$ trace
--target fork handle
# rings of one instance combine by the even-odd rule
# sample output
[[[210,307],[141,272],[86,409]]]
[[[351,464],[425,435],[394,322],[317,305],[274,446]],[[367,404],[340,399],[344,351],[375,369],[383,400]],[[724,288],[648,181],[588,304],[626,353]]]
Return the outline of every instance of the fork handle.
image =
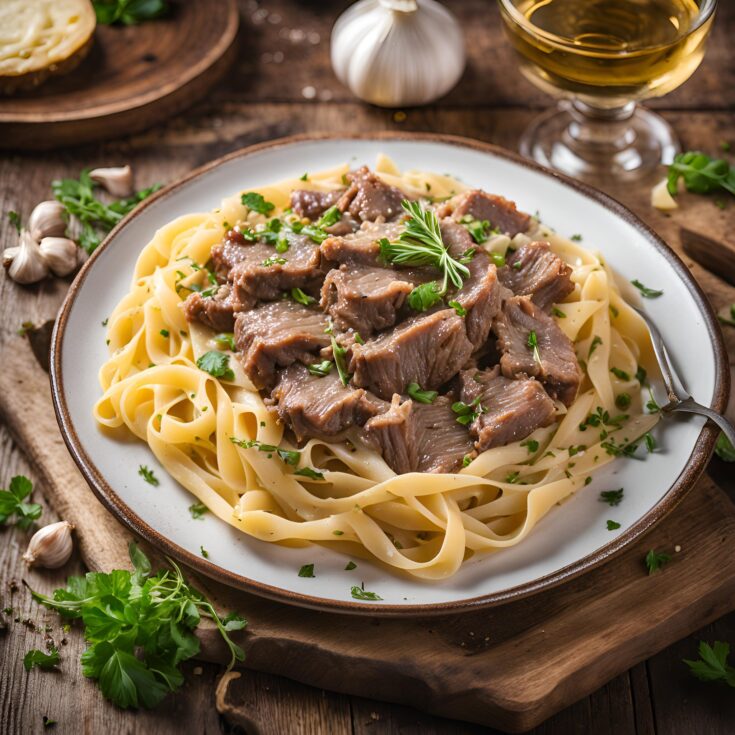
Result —
[[[733,446],[735,447],[735,427],[723,416],[709,408],[696,402],[693,399],[689,398],[671,407],[670,411],[680,411],[690,413],[703,415],[715,423],[722,431]]]

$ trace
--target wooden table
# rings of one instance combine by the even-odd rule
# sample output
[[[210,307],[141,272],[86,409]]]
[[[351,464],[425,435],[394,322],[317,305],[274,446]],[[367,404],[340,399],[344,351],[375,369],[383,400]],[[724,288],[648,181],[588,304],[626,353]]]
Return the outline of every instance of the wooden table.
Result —
[[[15,237],[3,214],[14,209],[27,218],[33,205],[48,196],[51,179],[76,174],[82,167],[131,163],[141,187],[155,181],[166,182],[228,151],[267,139],[308,131],[418,130],[461,134],[515,149],[520,130],[550,101],[521,78],[500,29],[496,6],[487,0],[450,3],[466,29],[470,65],[460,85],[437,106],[395,112],[360,105],[333,77],[328,58],[329,30],[344,2],[305,3],[295,0],[241,1],[240,55],[232,71],[208,99],[164,126],[127,139],[50,153],[5,155],[0,162],[0,209],[3,213],[2,247],[10,247]],[[68,633],[61,673],[25,672],[20,661],[26,650],[42,646],[44,619],[58,628],[56,615],[44,615],[24,591],[11,591],[24,570],[20,559],[27,537],[17,530],[1,529],[0,539],[0,609],[11,606],[14,613],[3,617],[8,629],[0,633],[0,733],[41,732],[43,715],[58,721],[57,732],[206,733],[242,731],[221,719],[214,708],[214,684],[222,669],[212,665],[187,664],[185,688],[153,712],[121,712],[102,699],[94,685],[82,676],[77,661],[84,645],[78,630]],[[597,692],[549,720],[534,733],[721,735],[732,732],[735,704],[732,690],[694,680],[680,660],[696,656],[697,639],[735,641],[735,615],[729,615],[618,677]],[[492,731],[427,716],[407,708],[324,692],[268,675],[244,672],[250,697],[248,715],[260,733],[423,733],[476,733]],[[720,141],[735,142],[735,67],[731,62],[731,36],[735,28],[735,6],[721,5],[705,63],[689,83],[666,98],[652,103],[675,127],[687,148],[717,153]],[[735,205],[731,199],[722,211],[709,198],[682,196],[683,208],[670,217],[651,209],[648,199],[648,183],[621,188],[599,185],[627,204],[679,250],[678,225],[705,222],[709,236],[722,239],[732,238]],[[22,321],[42,322],[54,317],[69,282],[63,279],[23,289],[0,277],[0,328],[2,350],[12,350]],[[0,488],[15,474],[35,475],[4,427],[0,427]],[[689,267],[719,308],[735,300],[734,289],[687,259]],[[44,592],[61,585],[66,575],[83,571],[77,558],[62,571],[37,574]],[[709,473],[735,497],[734,468],[714,459]],[[726,330],[730,354],[735,356],[735,329]],[[46,509],[44,523],[56,518]]]

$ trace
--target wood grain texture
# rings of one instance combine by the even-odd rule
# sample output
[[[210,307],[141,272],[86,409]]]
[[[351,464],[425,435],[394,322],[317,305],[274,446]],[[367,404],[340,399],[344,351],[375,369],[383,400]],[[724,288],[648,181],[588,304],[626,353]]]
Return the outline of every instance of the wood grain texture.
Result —
[[[173,0],[168,17],[136,26],[97,26],[90,54],[72,73],[50,80],[34,91],[0,99],[0,148],[45,149],[125,135],[144,129],[184,109],[206,93],[226,71],[235,56],[234,44],[238,27],[238,12],[235,0],[188,0],[184,2]]]

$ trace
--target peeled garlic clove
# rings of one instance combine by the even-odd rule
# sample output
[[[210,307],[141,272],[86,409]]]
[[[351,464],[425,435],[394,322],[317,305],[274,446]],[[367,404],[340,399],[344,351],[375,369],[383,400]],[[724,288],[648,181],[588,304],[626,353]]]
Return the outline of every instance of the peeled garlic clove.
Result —
[[[49,269],[46,263],[38,245],[27,230],[21,232],[18,247],[6,249],[3,254],[3,264],[6,268],[10,278],[21,284],[31,284],[41,280],[48,275]]]
[[[98,168],[91,171],[89,175],[92,180],[98,183],[112,195],[118,197],[127,197],[133,194],[133,186],[132,171],[131,166],[127,165],[123,167]]]
[[[63,236],[65,233],[67,224],[66,217],[66,209],[61,203],[55,200],[49,200],[40,203],[34,208],[29,219],[28,228],[32,237],[35,241],[40,242],[44,237]]]
[[[64,276],[70,273],[77,267],[78,261],[78,248],[75,242],[67,238],[61,237],[46,237],[41,240],[39,247],[44,260],[50,270],[57,276]]]
[[[73,550],[72,531],[74,526],[65,520],[45,526],[37,531],[30,540],[28,548],[22,558],[30,565],[36,564],[51,569],[60,567],[67,562]]]
[[[459,80],[465,65],[464,39],[460,25],[451,12],[434,0],[361,0],[348,9],[336,22],[331,35],[331,61],[336,75],[357,97],[379,106],[390,107],[426,104],[448,92]]]
[[[667,179],[663,179],[651,190],[651,203],[653,207],[663,211],[673,210],[679,208],[677,203],[668,190],[668,184]]]

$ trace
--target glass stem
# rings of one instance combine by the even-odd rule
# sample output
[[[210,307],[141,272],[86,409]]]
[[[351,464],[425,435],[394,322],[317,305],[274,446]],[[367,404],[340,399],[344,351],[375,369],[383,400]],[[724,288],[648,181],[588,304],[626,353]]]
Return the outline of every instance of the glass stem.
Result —
[[[631,126],[631,121],[636,109],[636,103],[631,101],[619,107],[609,108],[596,107],[580,100],[574,100],[571,104],[569,111],[572,118],[564,135],[566,144],[573,150],[577,149],[585,158],[595,151],[609,155],[628,148],[634,144],[637,135]]]

